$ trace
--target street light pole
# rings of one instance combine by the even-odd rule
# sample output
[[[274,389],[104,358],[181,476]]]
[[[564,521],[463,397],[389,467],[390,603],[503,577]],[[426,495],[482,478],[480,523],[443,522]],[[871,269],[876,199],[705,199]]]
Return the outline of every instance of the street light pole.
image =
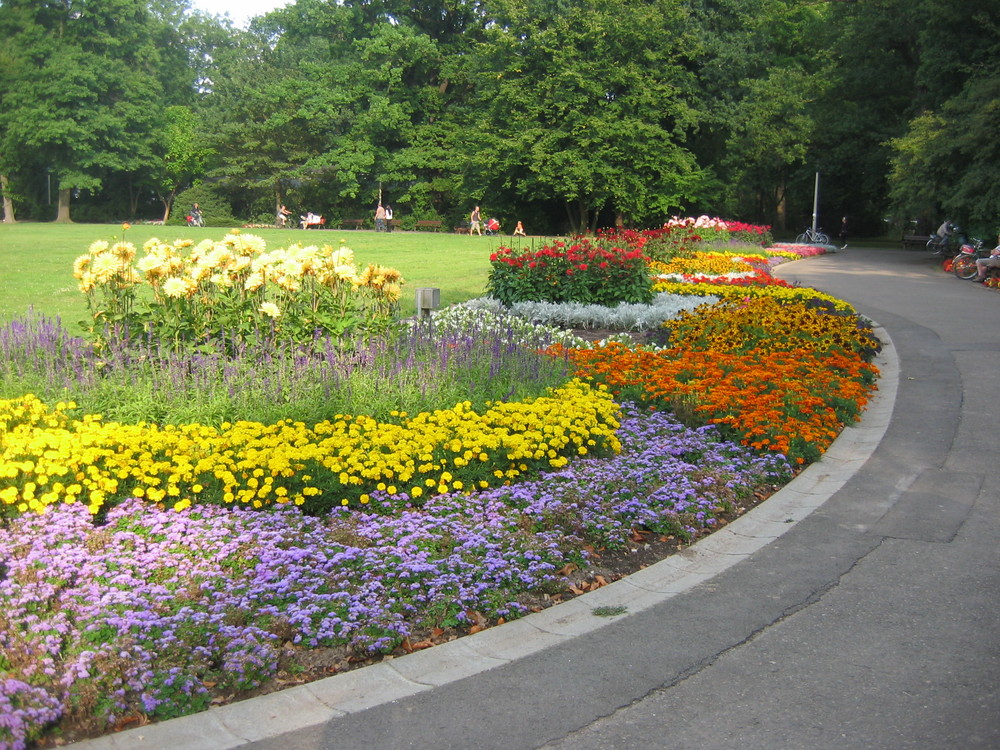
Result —
[[[815,235],[817,230],[818,212],[818,201],[819,187],[820,173],[817,171],[815,175],[814,196],[812,219],[812,230]]]

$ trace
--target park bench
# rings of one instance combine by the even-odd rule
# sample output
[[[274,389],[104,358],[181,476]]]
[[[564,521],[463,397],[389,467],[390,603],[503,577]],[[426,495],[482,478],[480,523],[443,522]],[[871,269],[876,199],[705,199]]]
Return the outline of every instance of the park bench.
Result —
[[[362,228],[364,221],[363,219],[343,219],[340,223],[342,228],[346,228],[350,227],[356,230]]]
[[[441,220],[418,220],[415,225],[415,230],[427,229],[431,229],[436,232],[442,228],[443,224]]]
[[[310,212],[305,215],[300,217],[300,225],[302,229],[307,229],[311,227],[319,228],[323,228],[326,219],[322,216]]]
[[[903,249],[922,249],[926,247],[927,243],[930,239],[930,236],[926,235],[906,234],[902,234],[902,241]]]
[[[390,230],[397,230],[401,228],[402,224],[402,219],[392,219],[387,221]]]

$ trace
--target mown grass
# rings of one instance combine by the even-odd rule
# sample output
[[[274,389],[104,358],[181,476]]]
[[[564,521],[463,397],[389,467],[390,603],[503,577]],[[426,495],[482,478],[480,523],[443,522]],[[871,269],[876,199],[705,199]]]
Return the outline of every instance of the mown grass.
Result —
[[[19,223],[0,225],[0,323],[21,317],[31,308],[48,316],[59,317],[67,330],[78,332],[77,322],[85,319],[87,314],[84,296],[78,290],[72,271],[73,262],[95,240],[127,239],[138,247],[153,236],[169,242],[181,238],[198,240],[223,237],[226,229],[136,225],[123,232],[121,224],[82,224]],[[503,243],[509,243],[511,238],[502,236],[484,237],[448,233],[408,232],[379,233],[361,230],[240,229],[264,238],[270,250],[294,243],[345,245],[354,251],[359,266],[375,263],[399,269],[405,280],[400,312],[406,317],[415,311],[414,291],[422,287],[435,287],[441,290],[441,305],[445,306],[481,296],[490,270],[489,255]],[[545,242],[539,238],[529,238],[527,244]]]

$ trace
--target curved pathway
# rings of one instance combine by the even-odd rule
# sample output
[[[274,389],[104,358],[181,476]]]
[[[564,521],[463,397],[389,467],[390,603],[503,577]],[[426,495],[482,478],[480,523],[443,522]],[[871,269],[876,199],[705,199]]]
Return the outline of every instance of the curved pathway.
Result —
[[[492,749],[598,750],[612,748],[818,750],[1000,748],[1000,431],[995,428],[1000,388],[1000,294],[944,274],[919,252],[849,248],[846,252],[781,266],[778,274],[845,299],[883,326],[890,342],[879,363],[885,374],[880,393],[861,425],[847,429],[825,457],[755,511],[678,556],[618,583],[536,615],[449,644],[281,693],[75,745],[80,748],[311,750]],[[609,619],[594,616],[595,606],[626,606],[627,614]]]

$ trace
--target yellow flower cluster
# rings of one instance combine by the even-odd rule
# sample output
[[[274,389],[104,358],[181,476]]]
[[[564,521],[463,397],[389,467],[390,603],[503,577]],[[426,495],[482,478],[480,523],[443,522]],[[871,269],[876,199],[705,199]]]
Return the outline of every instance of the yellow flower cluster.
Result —
[[[225,303],[274,319],[281,317],[285,309],[292,306],[314,311],[322,307],[341,308],[357,291],[369,295],[378,309],[393,305],[400,299],[403,279],[397,270],[373,264],[362,270],[357,269],[353,251],[346,247],[292,245],[268,252],[263,238],[234,231],[218,241],[207,239],[195,244],[190,239],[166,243],[154,237],[144,243],[141,257],[131,243],[96,241],[74,263],[74,275],[82,292],[88,295],[96,319],[101,317],[103,307],[116,308],[115,295],[143,284],[150,289],[155,307],[168,305],[173,301],[184,301],[196,317],[211,317],[213,309]],[[102,292],[106,301],[99,303],[93,293]]]
[[[262,238],[249,234],[228,234],[221,241],[205,240],[193,246],[186,257],[183,251],[192,245],[187,239],[167,245],[154,238],[143,244],[146,255],[137,261],[138,271],[155,291],[169,297],[191,297],[206,281],[217,289],[236,289],[250,293],[256,292],[272,282],[284,292],[297,293],[308,280],[332,289],[344,284],[354,287],[364,286],[384,292],[398,299],[400,278],[399,271],[372,265],[360,273],[356,267],[353,251],[346,247],[292,245],[268,252]]]
[[[703,296],[709,295],[725,299],[736,300],[758,298],[770,298],[786,301],[820,300],[830,303],[835,309],[845,312],[854,312],[854,308],[849,303],[808,287],[751,286],[708,284],[694,284],[683,282],[660,281],[654,281],[653,288],[656,293],[665,292],[671,294]]]
[[[132,243],[121,241],[112,244],[105,241],[96,241],[88,247],[88,253],[80,256],[74,262],[73,271],[81,292],[88,294],[98,287],[108,287],[116,289],[126,289],[136,285],[140,280],[132,264],[137,252]]]
[[[733,273],[754,272],[753,266],[739,256],[728,253],[699,251],[686,255],[679,255],[667,261],[652,263],[652,269],[655,273],[718,276]]]
[[[84,502],[95,515],[107,504],[135,495],[179,510],[199,501],[257,508],[287,502],[316,508],[368,503],[374,490],[417,500],[426,494],[466,491],[509,483],[528,472],[561,467],[575,456],[618,450],[619,409],[606,390],[574,380],[533,401],[492,404],[479,415],[465,402],[448,409],[413,416],[397,415],[397,422],[380,422],[370,417],[344,415],[308,428],[304,423],[284,421],[271,425],[249,422],[227,423],[218,428],[194,424],[175,426],[105,423],[96,414],[73,420],[65,414],[73,404],[61,404],[51,412],[32,395],[0,404],[0,513],[44,512],[51,504]]]
[[[677,346],[727,353],[752,350],[759,353],[788,352],[859,352],[877,345],[870,330],[859,326],[854,315],[833,314],[805,304],[782,300],[778,294],[738,300],[725,299],[710,307],[703,307],[693,312],[682,312],[669,325],[672,331],[672,342]]]

